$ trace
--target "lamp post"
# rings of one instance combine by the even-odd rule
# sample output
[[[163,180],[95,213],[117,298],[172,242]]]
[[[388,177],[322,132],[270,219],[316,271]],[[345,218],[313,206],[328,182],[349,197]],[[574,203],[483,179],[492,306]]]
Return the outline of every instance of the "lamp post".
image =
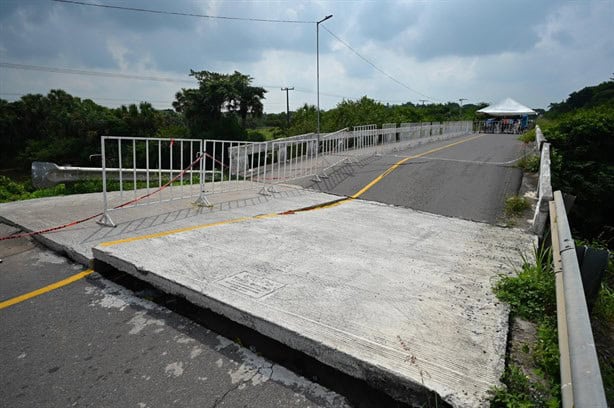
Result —
[[[331,14],[316,22],[316,32],[317,38],[316,42],[317,48],[317,127],[318,143],[319,145],[320,131],[320,116],[319,93],[319,24],[333,17],[333,15]]]

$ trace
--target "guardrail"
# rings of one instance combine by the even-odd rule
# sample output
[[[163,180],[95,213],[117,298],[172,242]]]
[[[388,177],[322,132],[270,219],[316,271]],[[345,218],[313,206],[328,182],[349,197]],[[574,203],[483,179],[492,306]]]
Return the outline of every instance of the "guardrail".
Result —
[[[559,343],[562,404],[563,408],[572,407],[607,407],[606,399],[587,307],[580,269],[576,253],[574,241],[571,234],[561,191],[555,191],[554,200],[549,202],[552,247],[556,285],[557,313],[557,320]]]
[[[539,126],[536,126],[536,144],[540,151],[540,163],[538,185],[537,189],[538,198],[532,223],[532,231],[540,237],[543,237],[549,213],[549,202],[553,199],[553,195],[551,181],[551,175],[550,144],[546,142]]]

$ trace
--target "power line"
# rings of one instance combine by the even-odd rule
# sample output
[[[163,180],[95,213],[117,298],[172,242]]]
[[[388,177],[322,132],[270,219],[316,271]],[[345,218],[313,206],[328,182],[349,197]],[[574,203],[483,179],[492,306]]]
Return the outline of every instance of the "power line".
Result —
[[[0,62],[0,67],[15,69],[38,71],[57,73],[91,76],[127,79],[132,79],[153,81],[175,83],[187,83],[194,84],[194,80],[190,80],[175,78],[138,75],[115,73],[111,72],[97,71],[74,69],[53,67],[33,65],[21,64],[6,62]]]
[[[185,83],[194,84],[196,80],[190,80],[177,78],[167,77],[147,76],[99,71],[75,69],[55,67],[21,64],[9,62],[0,62],[0,67],[13,69],[38,71],[65,74],[91,76],[124,79],[132,79],[174,83]],[[342,95],[326,93],[321,93],[322,95],[345,99],[352,99],[352,97]],[[313,94],[316,93],[312,90],[296,89],[297,92]],[[280,87],[277,85],[261,85],[262,87],[271,89]]]
[[[156,14],[183,16],[200,18],[228,20],[247,21],[257,22],[278,23],[310,24],[316,23],[316,21],[298,20],[273,19],[253,18],[241,17],[219,16],[192,13],[174,12],[170,11],[139,8],[90,3],[78,1],[66,0],[50,0],[56,2],[61,3],[94,7],[127,11],[140,12]]]
[[[324,25],[322,23],[322,26],[328,33],[356,55],[357,56],[376,70],[381,73],[387,77],[391,80],[405,88],[419,95],[423,96],[427,98],[434,99],[410,87],[406,84],[395,78],[377,66],[372,62],[357,51],[349,44],[340,38],[331,31]]]
[[[172,104],[172,101],[164,100],[166,101],[158,100],[135,99],[121,98],[95,97],[75,96],[71,95],[82,100],[88,99],[93,100],[111,101],[120,102],[133,102],[138,103],[143,102],[165,104]],[[0,92],[0,95],[13,96],[18,96],[20,97],[31,94],[37,94],[32,92]]]

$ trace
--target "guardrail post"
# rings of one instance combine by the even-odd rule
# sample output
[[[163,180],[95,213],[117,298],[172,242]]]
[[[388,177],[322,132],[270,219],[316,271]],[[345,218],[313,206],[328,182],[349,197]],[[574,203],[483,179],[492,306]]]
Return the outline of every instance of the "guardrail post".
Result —
[[[103,199],[103,214],[101,218],[97,222],[98,224],[111,227],[116,227],[116,225],[111,218],[108,213],[108,199],[106,171],[106,161],[105,142],[105,138],[103,135],[101,138],[101,145],[102,177]],[[121,168],[120,173],[121,175]]]

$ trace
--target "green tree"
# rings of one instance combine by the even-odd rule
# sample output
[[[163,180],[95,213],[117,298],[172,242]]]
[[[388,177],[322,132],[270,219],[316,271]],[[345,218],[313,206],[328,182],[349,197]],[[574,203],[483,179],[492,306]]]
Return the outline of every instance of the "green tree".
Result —
[[[261,116],[263,112],[262,100],[266,92],[263,88],[250,85],[253,78],[236,71],[232,74],[223,74],[207,71],[193,71],[189,74],[196,78],[199,83],[198,89],[183,89],[176,94],[176,101],[172,103],[176,111],[183,114],[193,136],[204,138],[233,139],[244,139],[246,135],[245,128],[248,115]],[[237,126],[237,116],[241,122],[241,126]]]

